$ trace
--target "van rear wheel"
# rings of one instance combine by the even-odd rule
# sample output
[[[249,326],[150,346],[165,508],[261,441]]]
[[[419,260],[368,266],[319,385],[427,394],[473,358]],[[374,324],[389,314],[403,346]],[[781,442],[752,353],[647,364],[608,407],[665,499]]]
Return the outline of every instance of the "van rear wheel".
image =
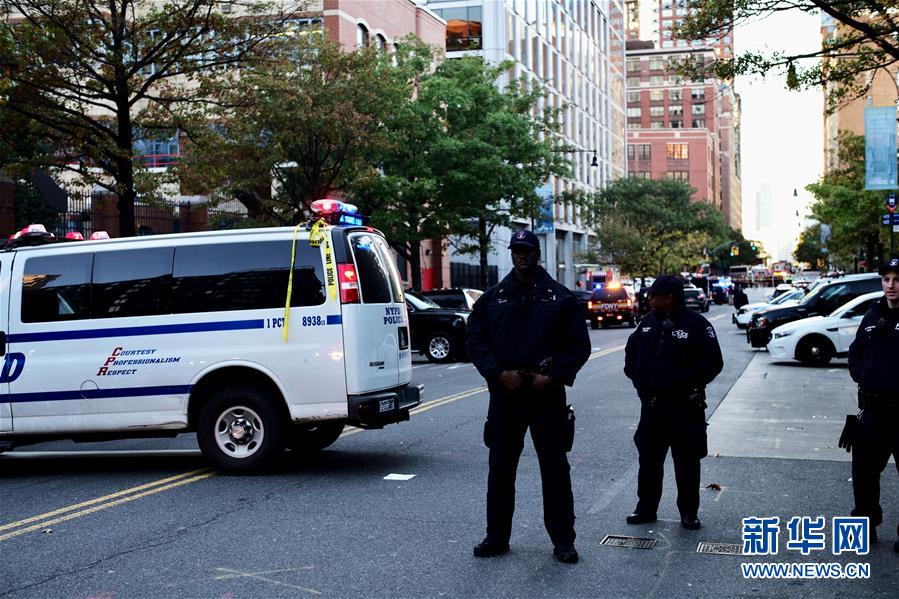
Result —
[[[264,391],[252,386],[233,386],[216,391],[200,413],[197,425],[197,438],[203,455],[216,467],[223,470],[244,472],[265,468],[284,448],[285,419],[276,405],[277,400]]]
[[[331,445],[339,438],[344,429],[344,422],[333,421],[331,422],[324,422],[311,426],[296,426],[290,432],[287,441],[287,445],[293,452],[300,453],[310,453],[322,450]]]
[[[453,357],[455,349],[453,339],[448,333],[442,332],[434,332],[429,337],[425,349],[426,356],[429,361],[438,362],[449,362]]]

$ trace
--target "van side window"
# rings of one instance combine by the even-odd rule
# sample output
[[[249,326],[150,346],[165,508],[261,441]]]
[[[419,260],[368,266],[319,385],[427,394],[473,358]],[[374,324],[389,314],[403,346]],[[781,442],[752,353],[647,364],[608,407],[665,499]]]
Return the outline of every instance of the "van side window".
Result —
[[[389,268],[375,244],[375,238],[370,235],[363,234],[351,236],[350,243],[355,259],[363,303],[392,303],[391,288],[388,269]]]
[[[90,318],[90,283],[93,254],[74,254],[31,258],[27,260],[24,267],[23,280],[21,317],[24,323],[48,322],[85,319]]]
[[[182,246],[175,249],[171,306],[172,313],[183,313],[283,308],[286,299],[291,255],[291,241],[274,241],[191,246]],[[297,241],[291,306],[315,306],[325,302],[324,273],[320,249],[309,246],[308,241]]]
[[[93,270],[92,305],[92,318],[100,318],[131,317],[164,314],[169,314],[169,295],[171,288],[172,276],[173,248],[154,248],[136,250],[99,252],[95,254]]]
[[[394,257],[394,255],[385,239],[378,237],[373,238],[381,256],[382,262],[386,264],[393,294],[393,301],[399,303],[404,301],[402,282]]]

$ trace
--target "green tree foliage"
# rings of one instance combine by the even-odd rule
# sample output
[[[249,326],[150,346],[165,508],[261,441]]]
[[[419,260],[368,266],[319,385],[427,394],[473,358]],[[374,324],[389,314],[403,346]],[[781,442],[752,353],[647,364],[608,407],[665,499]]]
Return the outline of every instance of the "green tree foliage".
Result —
[[[822,251],[821,234],[821,228],[820,224],[815,224],[803,230],[800,235],[799,241],[793,255],[794,259],[800,263],[806,263],[813,269],[823,268],[827,260],[827,254]]]
[[[706,251],[728,240],[732,232],[726,225],[721,211],[705,202],[690,201],[695,189],[682,181],[645,179],[629,177],[620,179],[595,194],[592,204],[597,232],[597,246],[595,253],[605,262],[621,265],[622,271],[635,276],[665,274],[693,268],[705,260]]]
[[[5,154],[0,161],[17,163],[24,170],[35,167],[73,173],[84,185],[98,185],[118,195],[121,235],[134,235],[134,203],[138,195],[151,197],[162,181],[144,169],[133,148],[138,136],[167,138],[173,131],[160,128],[158,116],[186,103],[206,103],[205,86],[196,84],[199,80],[232,77],[235,66],[248,63],[267,42],[282,33],[285,16],[297,9],[266,2],[234,3],[237,8],[232,16],[220,13],[218,0],[119,0],[101,3],[78,0],[6,0],[3,5],[11,17],[0,25],[0,150]]]
[[[899,26],[896,2],[811,0],[691,0],[692,10],[683,20],[677,31],[678,38],[687,39],[721,38],[726,35],[733,36],[734,28],[744,23],[758,21],[780,12],[795,11],[830,16],[837,26],[835,34],[819,45],[800,52],[772,51],[768,52],[750,51],[731,57],[720,57],[710,64],[682,62],[681,69],[687,75],[709,74],[726,80],[741,74],[766,75],[773,72],[782,74],[789,89],[815,88],[826,84],[828,92],[828,109],[833,110],[845,101],[863,96],[867,93],[875,72],[899,62],[899,38],[895,37]]]
[[[851,268],[860,254],[868,258],[868,269],[875,269],[883,254],[884,246],[889,244],[888,227],[881,226],[881,215],[885,210],[885,192],[864,190],[865,163],[864,137],[841,131],[838,139],[837,154],[839,166],[826,174],[817,182],[805,187],[817,199],[812,206],[812,215],[817,221],[831,225],[831,235],[828,245],[832,265],[844,268]]]
[[[412,41],[391,57],[369,47],[346,53],[338,43],[325,40],[322,29],[298,31],[270,45],[267,61],[243,70],[238,82],[212,81],[209,90],[216,103],[195,110],[190,106],[179,116],[198,125],[178,170],[183,186],[212,192],[217,200],[241,200],[253,221],[280,225],[295,224],[309,214],[310,203],[335,193],[349,191],[377,178],[382,153],[390,142],[388,126],[411,100],[415,88],[410,82],[430,65],[430,50]],[[212,121],[216,127],[198,126]]]

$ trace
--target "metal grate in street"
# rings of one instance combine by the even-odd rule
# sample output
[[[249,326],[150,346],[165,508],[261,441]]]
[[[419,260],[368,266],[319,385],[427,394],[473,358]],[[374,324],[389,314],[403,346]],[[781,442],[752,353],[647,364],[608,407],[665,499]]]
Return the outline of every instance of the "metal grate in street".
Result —
[[[696,553],[707,554],[734,555],[742,555],[742,546],[739,544],[717,543],[709,542],[700,542],[697,546]]]
[[[603,539],[600,544],[613,547],[643,549],[652,550],[656,544],[657,539],[642,538],[620,535],[606,535]]]

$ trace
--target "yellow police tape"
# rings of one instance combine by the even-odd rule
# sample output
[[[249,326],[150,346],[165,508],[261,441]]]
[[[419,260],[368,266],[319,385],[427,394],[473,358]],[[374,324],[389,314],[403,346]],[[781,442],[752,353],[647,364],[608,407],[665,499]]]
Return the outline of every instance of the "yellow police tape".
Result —
[[[290,315],[290,310],[292,295],[292,288],[295,260],[297,238],[301,224],[297,224],[294,230],[292,242],[291,258],[286,298],[283,333],[283,337],[285,344],[288,340],[288,338]]]
[[[309,243],[311,247],[319,247],[324,245],[326,286],[332,302],[337,299],[337,289],[335,269],[335,262],[328,232],[328,225],[324,219],[320,219],[311,226]],[[297,240],[300,224],[294,230],[286,301],[283,333],[284,343],[288,341],[290,310],[292,295],[292,287]]]

